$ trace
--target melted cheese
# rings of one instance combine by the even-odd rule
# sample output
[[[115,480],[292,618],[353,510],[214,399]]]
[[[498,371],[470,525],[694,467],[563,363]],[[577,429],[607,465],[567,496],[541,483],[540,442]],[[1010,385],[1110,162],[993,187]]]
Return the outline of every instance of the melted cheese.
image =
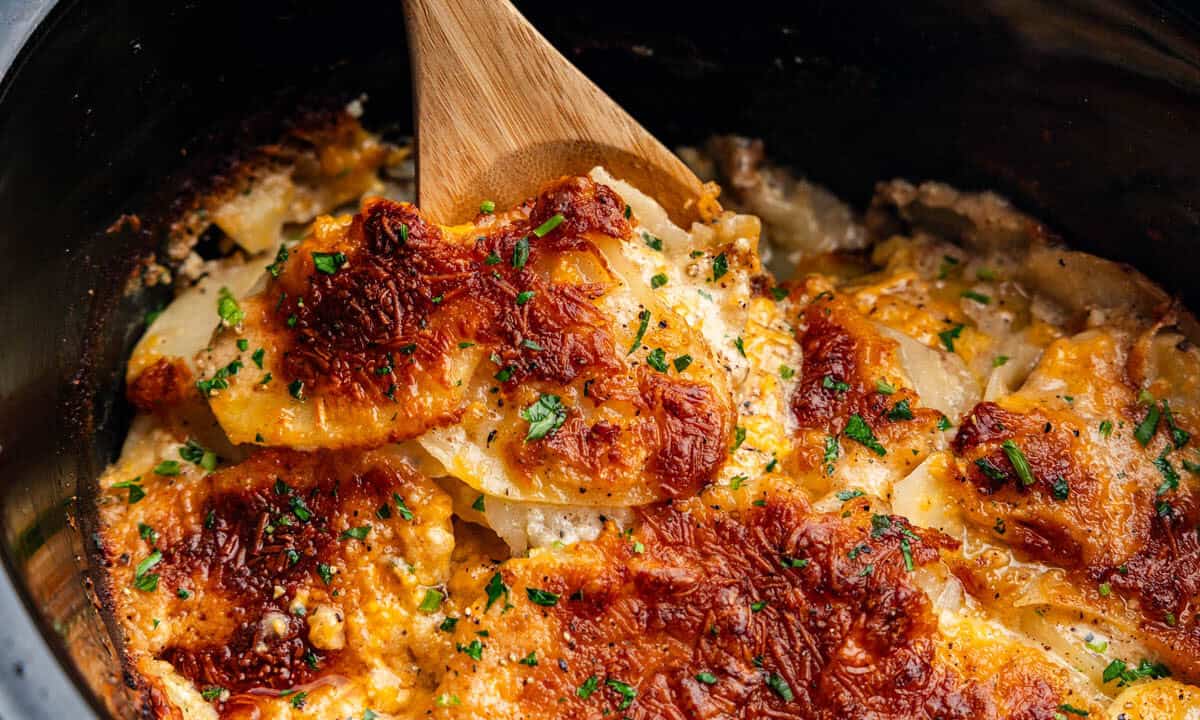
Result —
[[[158,317],[129,360],[130,397],[139,410],[120,458],[100,480],[101,533],[116,616],[153,716],[454,718],[844,716],[1196,718],[1195,687],[1160,677],[1168,666],[1182,681],[1200,678],[1200,628],[1193,611],[1200,575],[1200,502],[1191,468],[1200,464],[1187,433],[1200,425],[1200,355],[1177,329],[1192,323],[1139,280],[1128,303],[1109,297],[1125,275],[1103,260],[1046,246],[1043,235],[996,198],[960,196],[944,188],[883,187],[875,208],[895,203],[912,236],[883,236],[860,258],[804,254],[798,278],[777,288],[761,267],[758,219],[714,209],[706,222],[679,229],[652,199],[602,170],[553,182],[528,203],[453,227],[432,226],[412,205],[372,199],[355,216],[325,216],[266,274],[285,227],[373,188],[380,149],[367,135],[315,139],[304,166],[263,175],[249,193],[212,209],[214,221],[255,259],[220,261]],[[948,206],[964,217],[954,238],[935,237],[920,226],[927,209],[944,221]],[[216,301],[225,287],[243,319],[218,323]],[[1055,266],[1099,278],[1054,284]]]

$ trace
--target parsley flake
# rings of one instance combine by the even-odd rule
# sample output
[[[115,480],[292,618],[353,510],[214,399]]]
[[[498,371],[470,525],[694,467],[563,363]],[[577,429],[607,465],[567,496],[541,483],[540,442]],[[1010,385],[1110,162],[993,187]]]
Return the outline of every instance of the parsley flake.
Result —
[[[845,436],[863,445],[879,456],[886,456],[886,449],[879,443],[870,427],[860,415],[854,413],[849,417],[843,432]]]
[[[542,439],[558,430],[565,421],[567,412],[558,395],[545,394],[541,396],[537,401],[520,411],[520,417],[529,423],[529,429],[525,438],[526,442]]]
[[[325,253],[313,252],[312,256],[315,269],[323,274],[332,275],[336,274],[347,261],[347,257],[342,253],[338,252],[330,253]]]

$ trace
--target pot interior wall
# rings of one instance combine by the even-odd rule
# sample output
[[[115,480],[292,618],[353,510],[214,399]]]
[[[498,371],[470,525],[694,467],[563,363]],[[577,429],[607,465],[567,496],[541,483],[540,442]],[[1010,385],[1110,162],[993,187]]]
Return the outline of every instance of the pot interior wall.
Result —
[[[1182,11],[1151,3],[988,1],[976,3],[779,3],[766,0],[708,9],[694,3],[617,0],[588,4],[529,0],[518,4],[569,57],[668,144],[694,143],[717,131],[764,137],[771,155],[861,206],[878,178],[942,179],[966,189],[995,188],[1079,247],[1130,262],[1195,304],[1200,288],[1190,281],[1200,196],[1200,63],[1195,24]],[[103,614],[94,609],[88,568],[90,481],[117,452],[129,417],[121,396],[122,359],[142,329],[141,318],[163,294],[121,292],[135,256],[162,241],[154,222],[190,177],[202,177],[238,146],[273,139],[290,111],[315,98],[368,96],[368,123],[397,133],[411,130],[405,41],[399,3],[165,2],[65,3],[51,14],[8,73],[0,99],[0,488],[5,556],[56,650],[108,706],[122,712],[129,706]],[[123,213],[141,213],[145,232],[102,232]]]

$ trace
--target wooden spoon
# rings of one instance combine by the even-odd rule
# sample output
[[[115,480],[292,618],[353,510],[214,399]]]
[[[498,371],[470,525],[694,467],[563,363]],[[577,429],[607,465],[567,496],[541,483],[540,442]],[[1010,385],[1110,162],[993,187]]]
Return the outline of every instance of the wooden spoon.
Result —
[[[552,47],[507,0],[405,0],[405,13],[414,79],[417,150],[418,204],[434,218],[446,224],[471,219],[485,198],[503,209],[534,195],[541,184],[560,176],[583,174],[598,164],[657,199],[684,228],[697,217],[696,206],[701,184],[694,173]]]

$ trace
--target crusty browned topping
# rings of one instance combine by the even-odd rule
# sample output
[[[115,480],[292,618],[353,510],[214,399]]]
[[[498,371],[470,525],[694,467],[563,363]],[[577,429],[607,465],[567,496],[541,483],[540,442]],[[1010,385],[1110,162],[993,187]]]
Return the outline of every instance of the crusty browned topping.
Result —
[[[204,478],[212,488],[190,530],[173,542],[161,544],[162,562],[153,569],[159,574],[160,592],[175,592],[175,588],[187,588],[198,606],[219,614],[207,620],[208,634],[170,644],[158,655],[200,687],[220,687],[235,693],[254,688],[286,689],[307,682],[319,673],[336,667],[338,652],[317,650],[309,641],[305,618],[289,610],[289,602],[301,590],[323,589],[342,549],[337,521],[346,516],[354,526],[372,518],[370,509],[389,504],[409,480],[399,470],[377,466],[365,467],[335,454],[308,455],[286,450],[267,450],[242,463]],[[214,621],[222,629],[212,635]]]
[[[738,511],[710,510],[697,500],[645,509],[632,537],[611,530],[572,562],[555,562],[547,573],[536,560],[512,562],[500,571],[515,607],[503,611],[498,602],[476,622],[491,628],[483,665],[461,657],[453,659],[443,689],[468,690],[475,672],[497,672],[491,659],[536,650],[537,665],[506,670],[519,676],[511,713],[500,710],[498,717],[765,718],[917,718],[1052,717],[1059,699],[1042,678],[1007,679],[998,705],[993,684],[967,681],[935,658],[936,623],[926,595],[912,581],[914,570],[937,560],[940,549],[954,543],[933,531],[915,530],[902,518],[857,512],[850,518],[812,513],[801,500],[769,495],[763,504]],[[515,628],[551,623],[545,637],[560,639],[552,647],[522,647],[507,639]],[[535,604],[526,596],[530,587],[555,594],[556,602]],[[496,699],[467,696],[464,705]]]
[[[1153,466],[1160,444],[1138,447],[1129,432],[1107,441],[1134,446],[1131,465],[1109,465],[1090,462],[1089,451],[1072,416],[1045,410],[1018,413],[988,402],[978,404],[964,420],[953,443],[966,484],[958,490],[970,519],[1030,557],[1071,571],[1082,587],[1104,587],[1122,597],[1137,598],[1137,602],[1126,606],[1141,622],[1146,638],[1178,673],[1193,677],[1200,673],[1200,626],[1191,607],[1200,592],[1200,503],[1186,482],[1172,488],[1161,471]],[[1029,476],[1023,479],[1012,459],[1017,452],[1029,467]],[[1182,471],[1166,459],[1170,472]]]
[[[312,272],[309,258],[302,258],[303,281],[291,274],[278,284],[277,322],[294,326],[294,344],[286,355],[287,379],[359,395],[385,393],[391,384],[404,381],[408,366],[430,367],[461,341],[490,343],[514,367],[512,379],[518,382],[526,377],[568,382],[584,370],[616,363],[611,337],[592,302],[607,290],[607,282],[568,284],[551,282],[545,273],[545,261],[567,251],[599,256],[587,234],[598,233],[627,239],[631,231],[615,193],[585,178],[566,178],[547,187],[533,203],[531,216],[520,212],[492,228],[483,228],[472,246],[451,243],[412,206],[386,201],[375,201],[352,223],[343,250],[346,265],[334,273]],[[532,231],[556,212],[564,215],[563,223],[540,239]],[[528,259],[517,268],[512,260],[519,242],[528,246]],[[517,303],[523,293],[531,293],[530,299]],[[528,343],[541,347],[535,356]]]
[[[179,402],[193,392],[192,374],[186,365],[179,359],[160,358],[141,372],[127,387],[126,394],[130,403],[141,411],[152,411]]]
[[[965,461],[966,479],[997,508],[1001,502],[1019,509],[1020,517],[1007,521],[1004,539],[1038,558],[1066,567],[1079,568],[1086,560],[1082,542],[1093,546],[1097,540],[1087,537],[1089,511],[1102,503],[1097,482],[1072,460],[1073,435],[1071,428],[1039,412],[1023,414],[1006,411],[992,402],[978,404],[964,420],[954,440],[954,449]],[[1032,471],[1033,482],[1028,484],[1019,475],[1003,445],[1005,441],[1013,442],[1026,459]],[[1055,500],[1055,492],[1066,497]]]
[[[882,431],[893,422],[888,414],[899,402],[906,401],[914,417],[904,421],[924,426],[936,422],[940,414],[930,409],[917,407],[919,399],[913,391],[901,387],[889,395],[878,391],[877,380],[884,379],[880,372],[890,364],[884,361],[895,351],[896,343],[869,326],[868,322],[844,300],[830,292],[822,292],[812,299],[802,310],[803,324],[795,331],[802,350],[801,377],[791,398],[791,410],[801,428],[816,429],[835,434],[842,430],[850,416],[857,414],[873,428]]]
[[[563,465],[588,478],[605,470],[648,471],[658,478],[666,495],[677,496],[695,489],[712,477],[723,461],[733,420],[729,403],[714,386],[660,373],[640,364],[633,368],[613,334],[613,320],[596,303],[617,284],[595,242],[601,236],[624,242],[633,234],[622,203],[611,189],[579,176],[551,183],[533,200],[483,226],[471,242],[455,241],[424,219],[415,207],[383,200],[371,203],[330,250],[343,253],[335,273],[317,271],[309,254],[299,252],[267,294],[279,298],[270,322],[289,338],[284,355],[285,381],[302,380],[307,394],[342,394],[377,404],[388,404],[396,387],[457,383],[440,370],[464,345],[487,351],[489,383],[502,403],[515,403],[522,385],[531,383],[546,393],[585,395],[595,404],[608,404],[627,417],[625,426],[603,419],[588,421],[572,408],[562,429],[538,441],[501,444],[517,473],[531,473],[539,467]],[[567,262],[583,276],[580,281],[557,280],[553,269]],[[562,221],[539,237],[535,230],[558,215]],[[652,448],[648,464],[642,460],[642,448]]]

